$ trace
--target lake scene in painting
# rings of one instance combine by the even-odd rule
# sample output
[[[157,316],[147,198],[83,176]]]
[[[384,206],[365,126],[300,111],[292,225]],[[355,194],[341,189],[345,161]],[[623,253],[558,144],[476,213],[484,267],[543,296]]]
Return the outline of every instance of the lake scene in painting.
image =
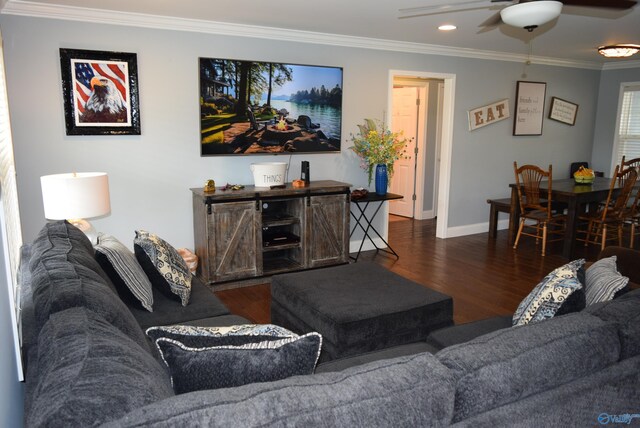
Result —
[[[206,58],[200,58],[200,93],[201,155],[226,155],[331,152],[340,152],[342,113],[342,68]]]

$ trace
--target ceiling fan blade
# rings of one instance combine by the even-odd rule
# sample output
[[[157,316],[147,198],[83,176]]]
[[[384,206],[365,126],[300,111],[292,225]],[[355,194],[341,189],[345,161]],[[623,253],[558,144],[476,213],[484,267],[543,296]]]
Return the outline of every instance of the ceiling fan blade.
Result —
[[[502,22],[500,12],[497,12],[491,16],[479,25],[479,27],[486,28],[491,28],[500,25]]]
[[[637,1],[633,0],[560,0],[564,5],[575,6],[597,7],[602,8],[623,9],[627,9],[631,8],[637,4]]]
[[[464,6],[472,4],[485,3],[489,0],[469,0],[465,1],[451,3],[446,3],[416,7],[398,9],[399,14],[410,14],[419,13],[424,11],[435,10],[440,10],[444,11],[447,10],[454,9],[460,6]],[[505,1],[511,1],[507,0]]]

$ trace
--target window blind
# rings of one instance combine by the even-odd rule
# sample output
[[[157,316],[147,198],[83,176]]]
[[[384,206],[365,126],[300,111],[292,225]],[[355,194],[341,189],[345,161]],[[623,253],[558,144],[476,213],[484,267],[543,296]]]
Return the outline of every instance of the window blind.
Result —
[[[22,239],[18,202],[15,163],[14,162],[12,136],[11,132],[5,72],[4,65],[4,54],[2,44],[2,38],[0,33],[0,204],[2,208],[0,212],[0,225],[3,229],[1,247],[8,271],[4,273],[7,277],[9,288],[8,293],[14,330],[15,348],[18,365],[18,378],[23,381],[20,348],[21,343],[20,312],[18,269]]]
[[[620,164],[622,157],[625,156],[627,160],[640,157],[640,84],[631,84],[623,86],[622,97],[619,113],[618,131],[617,154],[616,164]]]

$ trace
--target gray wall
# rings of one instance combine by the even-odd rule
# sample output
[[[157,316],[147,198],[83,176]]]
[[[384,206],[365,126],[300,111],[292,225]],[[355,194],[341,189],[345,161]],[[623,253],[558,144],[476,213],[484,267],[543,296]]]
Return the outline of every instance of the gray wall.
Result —
[[[595,127],[593,141],[594,141],[591,159],[595,170],[604,171],[608,177],[612,174],[611,166],[613,145],[615,137],[616,125],[616,119],[618,108],[620,89],[621,83],[634,82],[640,82],[640,67],[635,68],[610,70],[603,71],[599,86],[597,112],[596,112],[598,120]]]
[[[25,242],[31,240],[44,222],[38,177],[45,174],[75,171],[107,171],[110,177],[112,209],[111,216],[93,222],[98,230],[107,231],[130,245],[135,228],[145,228],[155,232],[176,246],[193,247],[192,217],[189,187],[202,187],[205,179],[212,178],[218,183],[251,183],[249,163],[274,159],[266,156],[233,158],[199,156],[198,91],[197,57],[206,56],[340,66],[344,67],[343,147],[349,146],[348,136],[365,117],[382,118],[386,110],[390,69],[456,74],[449,226],[463,232],[467,227],[487,222],[486,198],[507,196],[514,160],[544,165],[552,163],[557,171],[568,170],[570,161],[591,156],[599,71],[539,65],[529,67],[527,80],[547,82],[547,100],[554,95],[581,105],[575,127],[545,119],[543,137],[513,137],[511,119],[472,132],[468,131],[467,110],[505,98],[514,99],[516,83],[523,71],[520,63],[277,41],[196,33],[83,23],[2,15],[0,21],[5,41],[5,52],[22,218]],[[142,135],[117,137],[65,137],[58,51],[59,47],[134,52],[138,54]],[[366,175],[352,151],[344,150],[340,155],[293,155],[290,177],[299,176],[300,160],[310,160],[313,179],[335,179],[366,187]]]
[[[22,426],[23,408],[23,384],[18,381],[12,322],[8,294],[11,287],[7,283],[6,270],[8,261],[5,261],[4,252],[0,247],[0,349],[2,349],[2,356],[0,359],[0,378],[2,383],[0,385],[0,426],[5,427],[17,427]],[[0,246],[2,245],[3,239],[3,228],[0,226]]]

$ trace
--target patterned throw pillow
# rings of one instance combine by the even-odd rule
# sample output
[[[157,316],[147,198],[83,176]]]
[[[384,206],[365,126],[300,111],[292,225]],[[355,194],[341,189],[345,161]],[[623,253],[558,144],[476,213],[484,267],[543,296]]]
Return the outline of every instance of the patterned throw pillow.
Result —
[[[187,306],[189,300],[191,289],[191,274],[184,260],[172,246],[156,235],[143,230],[137,230],[134,242],[134,247],[136,258],[149,278],[153,286],[158,288],[161,292],[169,297],[179,299],[183,306]]]
[[[123,300],[129,303],[137,303],[150,312],[152,312],[153,299],[152,286],[144,271],[136,259],[135,255],[116,238],[105,234],[98,235],[98,243],[94,247],[96,254],[96,258],[98,262],[113,282],[119,294]]]
[[[523,325],[544,320],[553,317],[568,300],[572,294],[578,290],[582,289],[582,285],[578,279],[577,272],[585,263],[585,259],[580,259],[571,262],[563,266],[556,269],[546,276],[519,305],[513,317],[513,326]]]
[[[617,269],[617,258],[615,255],[610,257],[601,259],[592,264],[586,271],[586,302],[587,306],[600,302],[612,300],[617,292],[625,287],[630,279],[621,275]]]
[[[198,390],[232,387],[250,383],[274,381],[296,375],[312,374],[320,354],[322,338],[318,333],[310,333],[299,336],[281,327],[269,324],[261,325],[249,325],[224,327],[203,327],[180,325],[148,328],[146,333],[155,343],[170,372],[174,391],[179,394]]]

